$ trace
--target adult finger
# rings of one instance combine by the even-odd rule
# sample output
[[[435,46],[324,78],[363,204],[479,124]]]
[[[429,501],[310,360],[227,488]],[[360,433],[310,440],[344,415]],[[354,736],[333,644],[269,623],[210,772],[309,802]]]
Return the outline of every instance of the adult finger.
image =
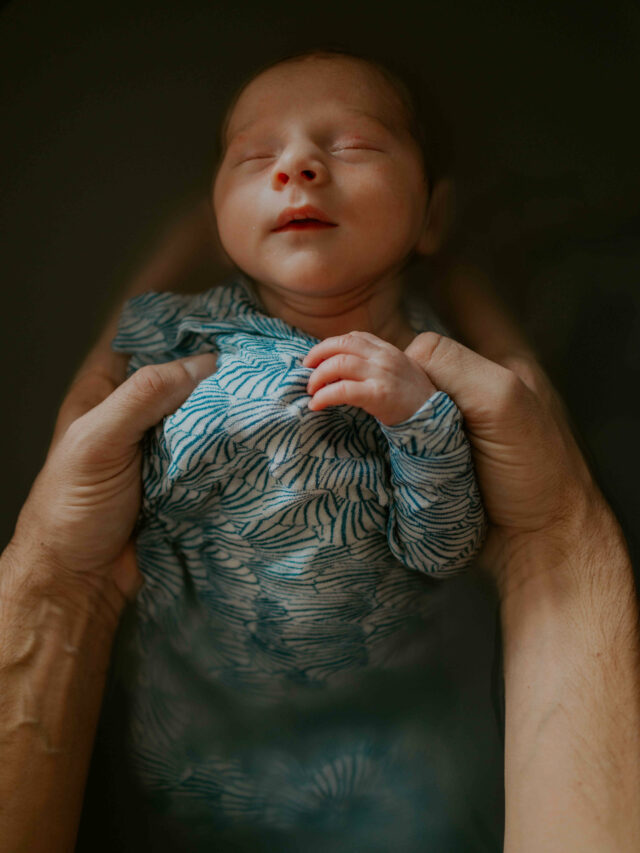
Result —
[[[91,445],[99,454],[117,452],[123,453],[138,444],[146,431],[179,407],[200,382],[216,370],[216,355],[211,352],[167,363],[147,365],[138,370],[106,399],[72,424],[70,428],[77,429],[79,435],[90,435]]]
[[[491,361],[451,339],[429,331],[417,337],[407,349],[407,354],[418,362],[437,387],[451,396],[463,414],[466,430],[473,448],[478,473],[488,506],[495,510],[489,514],[495,521],[512,519],[519,500],[524,511],[535,510],[536,502],[542,509],[547,502],[542,495],[554,480],[563,479],[565,491],[574,483],[580,482],[583,489],[593,486],[593,478],[567,424],[557,422],[560,415],[547,405],[537,392],[536,388],[545,387],[545,377],[529,365],[528,385],[515,371]]]
[[[521,428],[529,430],[534,422],[527,419],[527,412],[543,414],[546,420],[552,422],[575,469],[588,480],[591,476],[574,438],[566,408],[542,369],[531,355],[505,356],[503,365],[490,360],[448,337],[429,332],[418,336],[407,348],[406,353],[420,364],[438,388],[448,393],[455,401],[462,412],[469,430],[483,437],[497,435],[521,424]]]
[[[467,420],[479,424],[486,420],[494,422],[496,410],[504,408],[506,398],[517,392],[517,385],[526,386],[513,371],[482,356],[450,338],[433,332],[426,332],[416,337],[405,351],[406,355],[416,361],[432,380],[438,389],[444,391],[453,398]]]
[[[440,308],[457,330],[458,334],[474,352],[487,359],[506,368],[517,376],[541,401],[545,409],[551,413],[559,429],[567,451],[578,467],[584,465],[583,454],[588,457],[588,449],[584,444],[569,411],[541,366],[535,354],[534,348],[487,276],[481,269],[474,265],[463,261],[452,264],[440,281],[438,297],[441,301]]]
[[[591,478],[585,458],[589,455],[588,449],[581,438],[580,433],[567,407],[540,364],[532,355],[520,354],[506,356],[502,362],[503,366],[515,373],[534,393],[542,403],[544,407],[552,416],[558,429],[567,453],[570,457],[576,471],[581,471],[581,475],[586,482]]]
[[[89,354],[73,379],[58,413],[49,452],[53,449],[72,423],[104,400],[125,380],[128,356],[105,349],[100,343]]]

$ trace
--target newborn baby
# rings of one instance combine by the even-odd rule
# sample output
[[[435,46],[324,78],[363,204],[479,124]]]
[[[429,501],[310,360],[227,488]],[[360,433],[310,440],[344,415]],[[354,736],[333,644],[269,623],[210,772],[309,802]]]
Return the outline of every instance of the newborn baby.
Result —
[[[163,809],[192,817],[207,838],[233,825],[283,829],[323,813],[323,797],[311,796],[327,766],[351,761],[350,782],[340,788],[346,801],[374,788],[379,772],[357,736],[329,754],[325,746],[310,748],[294,774],[281,755],[266,761],[264,749],[230,749],[226,718],[241,717],[251,707],[267,711],[298,692],[347,686],[363,672],[392,666],[402,654],[402,632],[427,608],[431,581],[464,570],[479,550],[485,531],[485,519],[459,410],[404,351],[416,334],[436,327],[428,309],[407,299],[402,276],[410,257],[436,249],[439,230],[424,158],[406,95],[378,65],[345,54],[314,52],[274,64],[257,75],[238,93],[224,123],[212,198],[221,244],[239,271],[228,282],[196,296],[147,293],[128,302],[113,347],[132,355],[129,369],[207,351],[218,352],[217,371],[145,439],[142,507],[137,540],[139,565],[147,581],[139,596],[127,652],[137,671],[131,682],[131,747],[136,772],[146,790],[164,796]]]

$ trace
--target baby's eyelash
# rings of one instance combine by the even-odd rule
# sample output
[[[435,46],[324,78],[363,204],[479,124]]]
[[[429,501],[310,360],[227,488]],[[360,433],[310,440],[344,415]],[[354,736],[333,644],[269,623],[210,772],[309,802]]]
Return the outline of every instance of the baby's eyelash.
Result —
[[[354,150],[358,150],[377,151],[381,150],[369,145],[359,144],[352,144],[350,145],[339,145],[331,147],[331,151]]]
[[[333,145],[328,149],[329,153],[337,153],[342,151],[357,150],[377,152],[382,151],[374,146],[358,143],[353,144]],[[242,157],[237,163],[237,165],[264,160],[274,159],[277,155],[273,154],[267,153],[265,154],[254,154]]]
[[[235,164],[236,166],[251,162],[263,160],[273,159],[275,155],[271,154],[254,154],[246,156],[242,156],[237,160]]]

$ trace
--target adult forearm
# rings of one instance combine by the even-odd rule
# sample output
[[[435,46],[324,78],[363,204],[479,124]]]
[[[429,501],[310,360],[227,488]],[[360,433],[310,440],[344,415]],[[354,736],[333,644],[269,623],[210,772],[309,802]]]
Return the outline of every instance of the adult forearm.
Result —
[[[640,649],[638,635],[638,612],[633,574],[622,531],[603,501],[602,506],[586,508],[576,520],[573,535],[565,544],[543,538],[511,556],[519,567],[502,598],[506,709],[505,760],[506,814],[505,850],[509,853],[531,851],[637,851],[640,847]]]
[[[106,597],[102,589],[61,590],[54,569],[31,562],[28,553],[10,546],[0,558],[0,836],[5,853],[73,851],[78,826],[85,783],[117,620],[113,596]]]

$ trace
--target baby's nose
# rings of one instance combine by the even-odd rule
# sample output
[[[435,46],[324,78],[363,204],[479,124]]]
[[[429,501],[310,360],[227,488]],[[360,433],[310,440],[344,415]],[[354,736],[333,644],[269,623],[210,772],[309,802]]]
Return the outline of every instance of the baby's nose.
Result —
[[[303,181],[312,181],[316,178],[317,174],[315,170],[308,168],[300,170],[299,175]],[[290,179],[289,175],[283,171],[279,171],[276,177],[278,181],[284,185],[288,183]]]

